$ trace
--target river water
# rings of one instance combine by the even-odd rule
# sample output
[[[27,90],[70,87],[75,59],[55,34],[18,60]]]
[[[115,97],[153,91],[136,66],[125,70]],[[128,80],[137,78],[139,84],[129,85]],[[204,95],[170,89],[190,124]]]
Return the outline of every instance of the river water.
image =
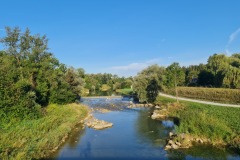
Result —
[[[174,124],[171,119],[163,121],[152,120],[150,116],[152,112],[151,109],[144,108],[138,109],[130,109],[126,108],[129,102],[123,101],[119,98],[113,99],[98,98],[96,99],[83,99],[83,103],[93,108],[97,107],[110,109],[112,111],[108,113],[93,113],[96,118],[114,123],[113,127],[103,130],[96,130],[89,128],[82,130],[77,129],[73,131],[69,138],[59,151],[50,157],[48,158],[60,160],[66,159],[101,160],[113,160],[131,159],[140,160],[179,159],[185,160],[217,159],[240,159],[240,156],[235,153],[225,150],[216,148],[206,145],[198,145],[188,149],[183,149],[175,151],[165,151],[164,148],[166,141],[169,132],[174,130]],[[76,127],[81,129],[81,126]]]

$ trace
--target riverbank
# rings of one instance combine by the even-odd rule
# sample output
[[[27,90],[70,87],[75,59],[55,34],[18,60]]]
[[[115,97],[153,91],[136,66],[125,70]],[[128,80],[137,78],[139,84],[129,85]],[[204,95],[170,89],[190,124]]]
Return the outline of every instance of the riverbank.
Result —
[[[213,145],[220,146],[228,147],[238,151],[239,153],[240,149],[240,108],[219,107],[213,105],[201,104],[192,102],[180,101],[180,104],[173,103],[175,100],[168,98],[159,96],[155,102],[159,104],[167,109],[167,116],[171,117],[175,117],[179,120],[179,124],[176,128],[176,133],[180,135],[181,134],[189,135],[190,137],[194,137],[194,139],[200,138],[202,140]]]
[[[37,159],[48,156],[48,155],[57,150],[60,145],[65,141],[69,134],[76,125],[83,122],[84,118],[88,115],[88,111],[87,107],[82,105],[77,104],[59,105],[55,105],[53,104],[46,107],[46,113],[44,117],[34,120],[23,121],[15,124],[1,131],[0,138],[0,159]]]

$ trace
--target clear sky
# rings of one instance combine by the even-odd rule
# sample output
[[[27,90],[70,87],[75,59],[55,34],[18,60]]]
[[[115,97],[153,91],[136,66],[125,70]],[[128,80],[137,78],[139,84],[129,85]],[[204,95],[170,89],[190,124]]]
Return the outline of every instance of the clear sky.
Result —
[[[46,34],[49,40],[49,46],[50,50],[62,63],[77,68],[82,67],[88,73],[108,72],[126,76],[134,75],[147,66],[155,63],[164,66],[166,66],[176,61],[183,65],[206,63],[209,56],[215,53],[225,53],[229,55],[236,52],[240,52],[240,0],[20,0],[0,0],[0,36],[5,35],[3,30],[5,26],[17,26],[24,30],[28,26],[33,34]]]

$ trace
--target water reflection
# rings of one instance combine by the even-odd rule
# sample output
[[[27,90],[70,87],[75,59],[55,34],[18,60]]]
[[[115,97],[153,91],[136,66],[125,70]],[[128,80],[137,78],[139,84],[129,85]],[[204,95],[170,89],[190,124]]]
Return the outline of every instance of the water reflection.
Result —
[[[105,130],[99,131],[87,128],[85,130],[73,132],[72,135],[60,151],[51,157],[58,160],[65,159],[80,159],[89,160],[102,159],[106,160],[111,159],[120,159],[153,160],[166,159],[173,160],[178,159],[182,160],[203,159],[240,159],[240,156],[224,150],[219,149],[206,145],[196,146],[192,148],[173,151],[165,151],[163,148],[165,145],[168,133],[174,129],[174,124],[172,118],[164,121],[151,120],[152,109],[130,109],[126,108],[128,101],[127,103],[120,99],[85,99],[83,103],[88,105],[91,107],[100,107],[112,109],[112,112],[103,114],[99,113],[94,113],[96,118],[108,121],[114,123],[113,127]]]
[[[71,148],[75,148],[80,141],[81,141],[81,137],[85,134],[85,129],[81,129],[84,127],[80,124],[78,125],[77,125],[70,135],[67,141],[68,146]]]
[[[173,128],[174,126],[174,122],[170,120],[163,120],[162,123],[163,126],[167,128]]]
[[[140,139],[145,139],[151,143],[156,146],[162,147],[162,148],[164,147],[166,143],[166,139],[168,135],[168,133],[174,129],[174,124],[173,122],[169,120],[165,122],[158,121],[154,120],[151,119],[152,110],[150,109],[143,109],[138,112],[138,117],[137,121],[136,126],[138,133]],[[164,124],[162,123],[167,124],[167,122],[172,124],[172,127],[163,125]]]

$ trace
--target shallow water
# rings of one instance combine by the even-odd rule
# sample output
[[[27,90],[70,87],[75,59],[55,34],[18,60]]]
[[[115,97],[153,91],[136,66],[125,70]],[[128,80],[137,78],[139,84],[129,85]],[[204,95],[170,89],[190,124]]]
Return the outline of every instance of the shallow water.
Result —
[[[189,149],[185,149],[174,151],[165,151],[164,148],[166,141],[169,132],[174,130],[174,124],[172,120],[160,121],[152,120],[150,116],[152,112],[150,109],[127,109],[128,102],[120,99],[86,99],[82,102],[92,107],[99,107],[111,109],[112,111],[108,113],[94,113],[95,117],[102,120],[105,120],[114,124],[112,128],[98,131],[88,128],[86,128],[80,132],[78,128],[74,131],[68,140],[61,148],[58,152],[51,156],[51,159],[81,159],[90,160],[101,159],[105,160],[110,159],[134,159],[139,160],[170,159],[198,159],[196,160],[205,159],[240,159],[240,156],[225,150],[219,149],[205,145],[201,145],[195,146]]]

